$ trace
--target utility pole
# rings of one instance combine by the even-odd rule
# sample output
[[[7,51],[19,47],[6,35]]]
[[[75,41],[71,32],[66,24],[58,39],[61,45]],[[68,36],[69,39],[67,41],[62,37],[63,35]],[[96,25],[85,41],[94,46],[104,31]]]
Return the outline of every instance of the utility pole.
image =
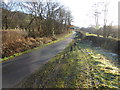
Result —
[[[95,15],[95,25],[96,29],[99,29],[99,14],[100,14],[102,13],[98,12],[99,3],[96,4],[95,3],[93,7],[95,8],[94,17]]]
[[[96,28],[97,30],[99,26],[99,14],[102,14],[100,12],[96,11],[94,15],[95,16],[95,20]]]
[[[108,10],[107,7],[107,3],[105,3],[103,13],[104,11],[104,20],[103,33],[103,37],[106,37],[107,32],[106,29],[107,17]]]

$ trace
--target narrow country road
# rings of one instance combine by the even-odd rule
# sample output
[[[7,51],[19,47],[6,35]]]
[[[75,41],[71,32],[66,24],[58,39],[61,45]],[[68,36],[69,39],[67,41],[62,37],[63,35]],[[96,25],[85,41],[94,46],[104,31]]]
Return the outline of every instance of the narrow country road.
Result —
[[[35,50],[32,51],[32,52],[25,54],[22,55],[15,58],[13,59],[15,60],[11,60],[6,62],[2,64],[2,84],[3,88],[11,88],[16,84],[26,77],[28,76],[36,70],[42,65],[45,63],[57,54],[61,52],[72,40],[75,35],[75,33],[73,34],[69,37],[61,41],[51,45],[45,47],[41,49]]]

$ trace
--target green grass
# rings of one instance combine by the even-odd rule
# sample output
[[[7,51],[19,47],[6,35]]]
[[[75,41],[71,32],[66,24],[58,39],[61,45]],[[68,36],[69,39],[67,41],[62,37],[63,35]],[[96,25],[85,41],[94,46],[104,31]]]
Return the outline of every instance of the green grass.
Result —
[[[75,40],[66,47],[64,51],[57,55],[44,65],[37,71],[29,77],[17,85],[16,86],[16,87],[38,88],[103,88],[120,88],[120,86],[118,82],[118,79],[120,79],[120,74],[119,69],[117,66],[110,62],[110,60],[106,58],[106,57],[99,53],[88,44],[85,43],[80,41],[81,40]]]
[[[93,34],[87,33],[84,35],[89,36],[97,36],[98,38],[98,35],[97,34]],[[110,36],[107,38],[118,40],[120,40],[119,38],[115,38]],[[99,37],[104,37],[101,35],[99,35]]]
[[[19,56],[23,54],[28,53],[36,49],[39,49],[44,47],[58,42],[70,36],[72,33],[70,33],[65,36],[56,40],[46,44],[41,45],[38,47],[31,49],[18,53],[17,53],[13,55],[8,57],[0,58],[0,62],[3,62],[11,59],[15,57]]]
[[[88,36],[97,36],[99,35],[95,34],[86,33],[85,35]],[[99,37],[104,37],[101,35],[100,34]]]

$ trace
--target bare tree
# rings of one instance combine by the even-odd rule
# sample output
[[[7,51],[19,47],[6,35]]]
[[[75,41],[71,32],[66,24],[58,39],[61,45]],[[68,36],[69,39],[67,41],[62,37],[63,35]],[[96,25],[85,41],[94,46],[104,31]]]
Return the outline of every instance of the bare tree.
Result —
[[[108,3],[105,3],[104,6],[104,11],[103,9],[104,15],[104,20],[103,33],[103,37],[107,37],[107,30],[106,26],[107,22],[107,18],[108,8],[107,10]]]
[[[10,11],[14,9],[15,3],[13,2],[7,2],[9,3],[2,2],[2,10],[3,8],[2,13],[2,24],[3,22],[2,28],[8,29],[9,25],[8,25],[11,21],[12,20],[15,13],[10,13]],[[8,19],[8,17],[9,17],[9,18]]]
[[[99,8],[102,3],[103,2],[97,2],[99,3],[95,3],[93,6],[94,11],[93,9],[94,13],[95,25],[96,29],[99,29],[99,15],[101,14],[101,10],[100,12]]]
[[[33,37],[42,36],[51,36],[55,37],[55,33],[56,34],[62,33],[67,30],[69,25],[71,24],[72,20],[71,12],[70,11],[65,9],[63,5],[61,5],[57,2],[43,2],[43,0],[39,0],[36,2],[24,2],[14,3],[19,7],[19,11],[15,10],[17,11],[12,11],[8,9],[7,10],[7,6],[8,5],[4,4],[5,9],[8,11],[8,16],[10,12],[11,13],[15,13],[17,14],[13,17],[16,19],[16,23],[13,23],[10,25],[16,26],[14,25],[19,26],[19,27],[24,29],[24,28],[28,31],[30,36],[35,36]],[[7,29],[8,27],[8,21],[11,22],[7,19],[9,18],[4,18],[5,23],[6,27]],[[19,19],[19,17],[20,15],[22,19]],[[12,26],[9,25],[10,29]],[[15,20],[13,21],[15,22]],[[12,7],[11,8],[12,10]]]
[[[106,37],[108,38],[110,35],[112,28],[112,22],[110,25],[106,26]]]

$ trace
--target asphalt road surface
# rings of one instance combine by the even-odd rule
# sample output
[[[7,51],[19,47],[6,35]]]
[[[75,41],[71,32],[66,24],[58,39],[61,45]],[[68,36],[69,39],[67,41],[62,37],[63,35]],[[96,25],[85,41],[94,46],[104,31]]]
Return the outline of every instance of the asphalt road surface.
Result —
[[[3,63],[2,66],[2,88],[14,88],[14,84],[15,85],[28,76],[33,73],[40,68],[40,66],[44,64],[57,54],[61,52],[72,40],[75,35],[75,32],[74,34],[59,42],[52,44],[41,49],[33,50],[32,52],[24,54],[15,58],[14,59]]]

